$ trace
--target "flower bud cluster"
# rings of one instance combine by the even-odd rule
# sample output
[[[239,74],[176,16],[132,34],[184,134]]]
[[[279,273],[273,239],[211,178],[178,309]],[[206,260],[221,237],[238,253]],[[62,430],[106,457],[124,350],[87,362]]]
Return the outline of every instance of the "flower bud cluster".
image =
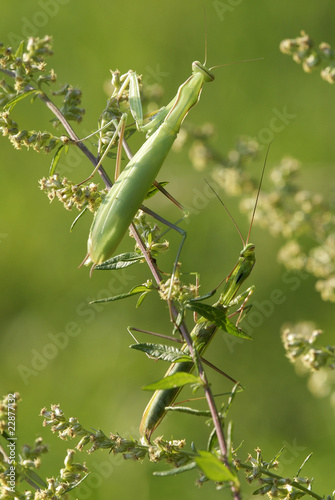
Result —
[[[160,297],[165,301],[172,300],[176,301],[182,307],[186,300],[194,299],[197,295],[198,291],[198,287],[191,283],[185,284],[181,281],[178,267],[176,271],[170,278],[160,284],[159,293]],[[177,265],[180,267],[180,264]]]
[[[62,106],[61,104],[60,110],[63,115],[67,121],[74,121],[78,123],[82,121],[83,116],[85,113],[85,109],[78,107],[81,103],[82,93],[80,89],[74,88],[68,84],[66,84],[60,90],[52,92],[54,96],[64,96]],[[52,121],[55,126],[59,124],[59,120],[55,118]]]
[[[148,222],[146,214],[141,210],[139,210],[134,218],[133,222],[142,240],[150,254],[154,259],[159,255],[157,254],[167,251],[169,247],[169,242],[165,240],[161,242],[160,240],[161,232],[161,228],[156,224],[153,225],[152,223]],[[129,236],[133,236],[131,232]]]
[[[270,470],[278,468],[279,463],[278,459],[281,451],[270,463],[263,461],[260,448],[256,449],[256,459],[249,455],[248,460],[252,466],[246,469],[248,470],[246,478],[249,483],[256,480],[261,484],[260,488],[253,492],[254,495],[263,495],[267,494],[269,498],[281,498],[287,500],[295,500],[305,495],[307,491],[311,489],[312,479],[300,477],[286,478],[270,472]],[[235,465],[239,468],[239,463]]]
[[[76,447],[80,452],[88,444],[91,446],[88,451],[90,454],[99,449],[108,449],[114,454],[122,454],[124,459],[138,460],[143,458],[148,455],[151,461],[158,462],[164,460],[172,464],[177,467],[191,461],[193,457],[193,453],[189,453],[182,451],[186,441],[166,441],[161,438],[157,438],[151,445],[143,444],[132,438],[128,439],[124,438],[117,434],[112,434],[108,437],[100,430],[93,432],[84,429],[76,418],[66,418],[63,412],[58,405],[52,405],[50,411],[45,408],[41,410],[41,414],[44,418],[43,426],[51,426],[52,432],[58,432],[60,439],[71,439],[79,437],[80,440]],[[73,450],[69,450],[67,458],[65,462],[65,470],[63,475],[69,473],[78,471],[71,471],[71,467],[78,464],[72,464]]]
[[[104,190],[100,191],[99,192],[97,184],[91,183],[88,185],[81,185],[79,186],[66,178],[60,179],[58,174],[54,174],[48,178],[42,178],[39,182],[41,190],[45,191],[51,203],[56,198],[61,202],[67,210],[72,210],[73,206],[80,211],[87,207],[91,212],[95,212],[99,206],[106,193]]]
[[[0,67],[5,70],[12,72],[14,77],[15,83],[14,88],[17,93],[23,91],[26,86],[31,83],[33,77],[39,83],[46,81],[53,82],[57,79],[52,69],[49,75],[43,75],[46,66],[45,57],[52,55],[52,39],[49,35],[42,38],[29,37],[26,44],[22,41],[15,53],[10,47],[6,47],[0,43]]]
[[[52,38],[47,36],[41,39],[30,37],[26,43],[22,41],[15,53],[10,47],[0,44],[0,66],[6,77],[0,81],[0,106],[4,108],[0,115],[0,129],[3,135],[8,137],[15,149],[21,149],[24,145],[27,149],[31,148],[38,152],[48,153],[63,141],[59,138],[55,137],[52,133],[33,130],[21,129],[18,124],[10,118],[10,113],[21,99],[31,96],[38,96],[57,110],[59,117],[62,113],[65,120],[80,122],[85,111],[79,107],[81,100],[81,91],[67,84],[52,95],[64,97],[59,111],[53,104],[47,96],[41,90],[42,83],[54,84],[58,78],[52,68],[49,73],[45,73],[46,64],[45,60],[46,56],[52,55]],[[55,125],[59,125],[59,118],[55,118],[51,121]],[[6,78],[14,79],[14,84],[7,82]]]
[[[303,70],[308,73],[312,71],[316,68],[322,68],[320,73],[322,78],[329,83],[333,84],[335,81],[335,69],[334,54],[329,43],[322,42],[317,48],[312,40],[304,31],[301,31],[301,36],[294,39],[285,39],[280,44],[280,49],[282,53],[292,56],[293,60],[297,63],[302,64]]]
[[[313,329],[311,323],[299,323],[292,327],[283,329],[282,335],[282,339],[286,354],[290,361],[294,363],[299,359],[303,363],[304,367],[311,371],[319,370],[326,367],[333,369],[335,368],[335,346],[317,347],[314,344],[323,332],[320,330]]]
[[[65,492],[75,487],[80,483],[87,471],[86,466],[73,462],[74,450],[68,450],[64,463],[65,467],[61,469],[58,478],[49,478],[45,481],[37,474],[36,469],[40,468],[41,460],[41,455],[48,452],[48,447],[43,442],[41,436],[35,440],[33,447],[25,443],[15,454],[15,462],[11,455],[10,461],[5,453],[0,453],[0,496],[2,500],[10,499],[15,497],[19,500],[43,500],[47,499],[58,500],[62,499]],[[0,420],[1,422],[8,417],[8,413],[12,414],[17,412],[17,403],[21,400],[19,394],[15,393],[4,396],[0,403]],[[15,486],[13,486],[13,479],[9,472],[15,466]],[[7,426],[1,426],[1,432],[6,438],[7,430]],[[27,489],[27,484],[35,490],[32,491]],[[14,446],[12,441],[8,440],[9,446]],[[24,492],[20,492],[20,487],[24,487]]]
[[[8,111],[0,112],[0,129],[3,136],[7,136],[15,149],[20,150],[22,147],[31,148],[38,152],[50,153],[57,145],[61,143],[61,139],[48,132],[44,132],[33,130],[19,130],[17,123],[12,120]]]

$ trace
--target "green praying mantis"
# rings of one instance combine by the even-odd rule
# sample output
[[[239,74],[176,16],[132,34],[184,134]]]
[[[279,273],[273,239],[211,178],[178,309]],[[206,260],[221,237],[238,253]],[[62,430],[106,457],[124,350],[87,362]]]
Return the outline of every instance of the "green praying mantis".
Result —
[[[168,105],[159,111],[149,124],[143,125],[142,115],[139,105],[140,99],[135,99],[137,76],[131,71],[129,75],[130,95],[129,99],[132,113],[140,129],[147,132],[147,140],[128,163],[104,199],[95,216],[90,231],[88,241],[88,258],[85,263],[100,264],[110,258],[118,246],[156,178],[176,138],[182,123],[190,109],[198,102],[204,83],[214,81],[214,75],[203,65],[197,61],[192,64],[192,75],[179,88],[176,96]]]
[[[129,101],[130,109],[139,130],[146,132],[147,140],[127,164],[104,199],[94,217],[90,230],[88,240],[88,253],[84,264],[93,263],[93,267],[104,262],[112,256],[121,241],[157,176],[173,144],[176,139],[182,123],[190,110],[199,100],[204,83],[211,82],[215,79],[212,71],[213,67],[208,69],[205,65],[195,60],[192,65],[192,74],[179,88],[176,95],[167,106],[161,108],[148,124],[144,124],[138,85],[138,78],[135,72],[129,71],[121,87],[121,91],[129,84]],[[113,137],[117,135],[123,124],[123,122],[116,131]],[[122,120],[126,121],[126,115],[122,115]],[[186,233],[178,227],[180,233]]]
[[[250,274],[254,266],[256,260],[255,255],[255,245],[249,242],[251,230],[256,210],[265,169],[268,152],[267,152],[264,164],[248,233],[246,243],[243,238],[237,226],[236,226],[241,238],[243,244],[243,248],[236,264],[225,280],[224,287],[219,299],[212,307],[221,311],[220,325],[207,317],[201,317],[194,327],[190,335],[194,347],[200,356],[204,353],[217,331],[219,326],[228,333],[244,338],[251,338],[239,329],[238,324],[247,302],[254,289],[253,285],[239,295],[237,295],[241,287]],[[140,433],[145,442],[150,442],[151,436],[164,417],[167,411],[166,408],[172,405],[183,387],[178,386],[173,388],[156,390],[151,398],[144,411],[140,425]],[[164,378],[173,376],[178,373],[184,372],[189,373],[194,369],[194,363],[190,361],[184,361],[182,362],[172,363],[164,376]],[[242,304],[234,314],[239,313],[238,319],[235,326],[229,319],[228,312],[231,307],[242,302]],[[181,349],[185,354],[189,354],[188,346],[184,343]],[[218,197],[223,206],[226,208],[222,200]]]

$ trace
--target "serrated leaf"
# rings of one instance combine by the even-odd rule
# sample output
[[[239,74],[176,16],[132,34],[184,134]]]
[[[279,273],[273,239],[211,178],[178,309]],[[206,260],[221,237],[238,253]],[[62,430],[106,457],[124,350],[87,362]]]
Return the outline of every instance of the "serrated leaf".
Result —
[[[90,302],[90,304],[99,303],[111,302],[114,301],[119,300],[133,296],[133,295],[142,294],[143,292],[148,290],[146,286],[144,285],[139,285],[130,290],[129,292],[115,296],[110,297],[102,299],[98,299]]]
[[[153,472],[153,475],[158,476],[169,476],[179,474],[194,469],[197,465],[195,462],[191,462],[181,467],[171,469],[166,471],[162,471],[156,472],[158,471]]]
[[[9,111],[13,111],[12,110],[18,102],[22,100],[31,95],[37,94],[41,92],[40,91],[35,89],[33,89],[22,93],[16,96],[9,101],[8,101],[4,107],[4,109],[8,109]]]
[[[227,317],[226,310],[211,306],[207,304],[194,302],[189,301],[186,305],[186,307],[196,312],[204,318],[231,335],[248,339],[252,338],[247,334],[235,326]]]
[[[134,264],[144,258],[136,252],[128,252],[126,253],[120,254],[96,266],[95,266],[94,270],[115,270],[127,267]]]
[[[195,458],[195,462],[205,475],[209,479],[216,482],[224,482],[231,481],[238,485],[239,483],[237,476],[233,472],[229,470],[225,464],[221,462],[218,458],[211,453],[207,451],[198,451],[199,455]]]
[[[147,385],[142,388],[144,390],[160,390],[171,389],[184,386],[190,384],[197,384],[201,383],[200,378],[193,375],[189,373],[184,372],[180,372],[166,377],[152,384]]]
[[[64,147],[64,145],[61,145],[57,150],[53,158],[50,166],[49,175],[50,176],[54,175],[55,170],[57,166],[59,160]]]
[[[130,348],[138,350],[144,352],[150,356],[154,358],[159,359],[166,361],[170,363],[181,362],[192,362],[192,357],[184,353],[184,351],[178,349],[172,346],[162,344],[150,343],[138,343],[130,346]]]

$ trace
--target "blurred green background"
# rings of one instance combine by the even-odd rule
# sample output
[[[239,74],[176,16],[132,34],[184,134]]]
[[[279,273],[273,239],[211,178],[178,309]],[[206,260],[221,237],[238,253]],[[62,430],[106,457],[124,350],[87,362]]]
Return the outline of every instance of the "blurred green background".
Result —
[[[261,130],[268,127],[275,109],[297,115],[274,139],[268,162],[268,170],[287,153],[303,161],[303,184],[330,199],[334,188],[334,89],[315,73],[307,75],[277,48],[282,39],[297,37],[302,28],[317,42],[326,41],[334,45],[335,3],[315,0],[247,1],[172,0],[163,3],[150,0],[120,2],[59,0],[16,2],[1,0],[0,39],[7,45],[28,35],[53,35],[55,54],[48,65],[57,71],[59,85],[68,82],[82,89],[86,113],[82,125],[74,127],[80,137],[93,130],[107,97],[103,90],[110,69],[133,70],[145,74],[161,71],[166,103],[173,97],[178,86],[190,75],[191,61],[204,59],[204,6],[207,18],[209,66],[263,56],[262,61],[217,69],[215,82],[204,89],[200,103],[187,117],[194,123],[212,122],[217,130],[215,146],[226,154],[240,134],[257,137]],[[37,180],[48,173],[50,157],[13,149],[4,137],[1,141],[1,207],[0,224],[1,276],[0,393],[19,391],[23,400],[19,407],[18,433],[21,444],[41,435],[50,445],[50,454],[40,474],[48,477],[60,469],[67,448],[76,444],[62,442],[41,426],[40,408],[58,402],[68,416],[76,416],[85,427],[138,437],[138,425],[149,396],[140,387],[163,374],[167,366],[154,363],[127,347],[131,342],[126,329],[127,325],[169,333],[168,313],[158,300],[149,298],[138,311],[131,300],[93,309],[87,302],[107,290],[122,293],[148,278],[147,269],[133,267],[118,276],[95,272],[90,280],[87,268],[77,269],[86,252],[86,242],[90,221],[87,217],[71,235],[68,229],[76,213],[66,212],[58,202],[49,205],[46,195],[39,191]],[[253,299],[262,302],[278,287],[288,299],[253,332],[253,341],[230,346],[220,333],[206,356],[244,384],[247,390],[239,396],[231,412],[235,425],[235,444],[244,441],[240,454],[243,458],[259,446],[268,460],[286,443],[284,475],[294,474],[307,454],[315,452],[304,473],[315,478],[315,490],[322,495],[334,489],[334,415],[327,399],[314,399],[285,357],[279,336],[282,323],[309,319],[325,332],[325,341],[332,343],[333,305],[323,303],[314,289],[314,278],[306,279],[295,293],[282,282],[284,269],[275,260],[280,243],[255,227],[252,236],[257,252],[257,264],[248,283],[257,286]],[[220,494],[208,485],[200,490],[193,486],[196,474],[167,478],[152,477],[156,465],[131,463],[101,452],[91,456],[81,455],[77,459],[86,460],[93,473],[75,494],[79,499],[135,498],[142,499],[165,498],[215,498]],[[184,271],[201,271],[202,292],[211,289],[232,269],[242,245],[229,218],[213,200],[187,227],[189,235],[182,256]],[[169,181],[169,190],[183,203],[191,203],[195,189],[202,189],[205,174],[193,170],[186,155],[170,154],[158,179]],[[206,446],[207,428],[199,421],[175,414],[166,419],[158,433],[195,440],[199,448]],[[22,378],[19,367],[31,368],[34,358],[44,352],[52,336],[71,328],[73,322],[79,334],[69,338],[68,345],[40,364],[35,374]],[[19,112],[21,127],[46,129],[51,116],[40,101],[31,106],[27,101]],[[81,181],[91,168],[86,158],[75,158],[69,178]],[[175,220],[179,215],[158,195],[149,205],[158,212]],[[236,199],[227,201],[245,235],[249,222],[237,212]],[[252,491],[242,478],[244,498],[248,498]],[[121,249],[132,249],[132,242],[126,237]],[[226,390],[230,385],[211,375]],[[262,160],[252,168],[260,170]]]

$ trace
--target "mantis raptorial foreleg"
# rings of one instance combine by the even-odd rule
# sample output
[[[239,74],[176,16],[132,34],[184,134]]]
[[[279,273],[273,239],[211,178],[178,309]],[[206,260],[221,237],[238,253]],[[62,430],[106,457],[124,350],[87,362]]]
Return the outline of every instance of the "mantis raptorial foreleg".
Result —
[[[120,145],[122,145],[122,141],[123,137],[124,129],[127,119],[127,114],[123,113],[118,123],[114,118],[110,123],[109,122],[106,126],[112,123],[114,124],[115,130],[112,137],[109,142],[103,154],[100,158],[97,164],[92,172],[89,177],[79,183],[78,186],[87,182],[93,177],[102,164],[102,163],[113,145],[117,142],[119,136],[117,163],[115,171],[115,179],[119,176],[119,165],[121,157]],[[81,140],[86,140],[89,136]]]

